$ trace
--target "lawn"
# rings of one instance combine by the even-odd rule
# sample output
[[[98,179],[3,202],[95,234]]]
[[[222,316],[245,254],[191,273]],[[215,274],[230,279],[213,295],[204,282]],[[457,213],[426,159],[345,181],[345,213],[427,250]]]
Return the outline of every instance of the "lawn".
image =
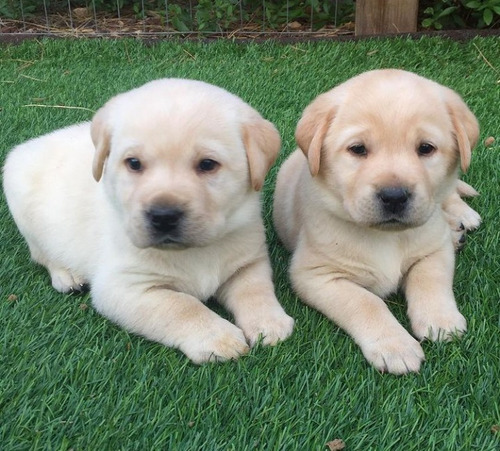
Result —
[[[0,47],[0,162],[16,143],[66,125],[90,119],[94,111],[113,95],[160,77],[190,77],[219,85],[242,97],[278,127],[284,140],[280,161],[294,149],[294,129],[302,110],[316,95],[363,71],[383,67],[396,67],[414,71],[459,91],[481,123],[481,140],[474,152],[471,168],[464,178],[482,193],[470,202],[483,216],[483,226],[471,236],[457,260],[455,291],[460,310],[468,320],[468,333],[460,342],[423,344],[427,359],[420,373],[399,377],[380,373],[369,366],[352,340],[320,314],[302,304],[292,292],[286,275],[289,256],[279,243],[272,228],[270,210],[277,165],[271,170],[264,189],[263,201],[278,298],[297,322],[293,337],[273,348],[258,347],[236,362],[195,366],[180,353],[125,332],[93,311],[89,296],[60,295],[51,288],[46,270],[30,262],[28,250],[9,215],[2,193],[0,200],[1,271],[0,280],[0,450],[54,449],[65,450],[169,450],[322,450],[331,439],[343,439],[347,450],[500,450],[500,247],[499,208],[500,186],[500,45],[497,36],[457,42],[439,38],[412,40],[401,38],[343,42],[241,44],[225,41],[211,43],[163,42],[148,46],[137,40],[34,40]],[[407,326],[404,301],[396,295],[388,301],[395,315]],[[482,141],[489,136],[497,137],[494,146],[486,147]]]

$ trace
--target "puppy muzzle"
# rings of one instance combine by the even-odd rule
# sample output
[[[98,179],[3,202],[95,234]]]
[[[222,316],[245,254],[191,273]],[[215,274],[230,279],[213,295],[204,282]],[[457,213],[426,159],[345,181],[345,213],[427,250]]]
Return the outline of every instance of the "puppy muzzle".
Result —
[[[382,208],[383,214],[390,219],[397,219],[404,215],[410,203],[412,195],[408,189],[403,187],[386,187],[379,190],[376,195]]]
[[[155,244],[178,244],[182,243],[182,226],[185,216],[185,211],[177,206],[161,206],[160,205],[150,207],[145,213],[147,223],[153,240]]]
[[[378,190],[375,194],[375,202],[377,206],[378,214],[378,220],[372,225],[378,228],[390,230],[400,230],[417,226],[422,222],[422,218],[415,216],[414,196],[411,190],[402,186],[396,186],[394,187],[384,187]]]

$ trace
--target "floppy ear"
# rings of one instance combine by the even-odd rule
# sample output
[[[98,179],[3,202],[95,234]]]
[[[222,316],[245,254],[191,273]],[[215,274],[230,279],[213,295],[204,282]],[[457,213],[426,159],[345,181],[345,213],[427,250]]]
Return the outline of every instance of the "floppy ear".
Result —
[[[466,172],[470,164],[472,150],[476,144],[479,137],[479,125],[477,119],[467,106],[459,95],[452,90],[448,90],[446,100],[448,112],[452,122],[460,156],[461,166],[462,171]]]
[[[96,181],[100,180],[102,176],[104,164],[110,152],[110,134],[107,121],[107,109],[105,105],[104,107],[100,108],[94,116],[91,125],[91,137],[95,147],[95,151],[92,169],[93,175]]]
[[[242,129],[242,137],[248,160],[251,183],[254,190],[259,191],[262,187],[267,173],[277,158],[281,145],[281,139],[278,131],[272,123],[259,116],[254,118],[249,122],[243,124]]]
[[[308,160],[309,169],[312,176],[316,176],[319,171],[322,145],[327,132],[335,114],[335,110],[331,103],[328,95],[322,94],[315,99],[304,111],[302,116],[298,123],[295,134],[296,141]]]

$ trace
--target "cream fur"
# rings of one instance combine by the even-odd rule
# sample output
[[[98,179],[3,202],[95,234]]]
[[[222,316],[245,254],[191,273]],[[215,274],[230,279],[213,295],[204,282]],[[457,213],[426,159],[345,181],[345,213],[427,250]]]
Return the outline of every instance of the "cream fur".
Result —
[[[33,260],[47,267],[55,289],[64,293],[89,283],[95,308],[105,316],[127,329],[168,346],[178,348],[195,362],[232,359],[244,354],[262,336],[263,343],[272,345],[292,334],[293,322],[275,298],[260,209],[259,189],[279,150],[280,139],[275,127],[239,98],[220,88],[201,82],[177,79],[162,79],[116,96],[97,112],[92,122],[71,126],[21,144],[10,153],[4,168],[4,187],[11,212],[30,249]],[[182,226],[174,238],[158,235],[148,218],[152,207],[174,207],[183,210]],[[214,295],[234,316],[235,325],[220,317],[202,302]],[[126,161],[134,157],[143,164],[140,171],[133,171]],[[217,162],[213,170],[203,171],[200,162],[207,159]]]
[[[293,253],[290,274],[294,288],[305,303],[319,310],[352,336],[369,362],[379,370],[399,374],[418,371],[425,357],[419,339],[449,339],[466,331],[466,321],[457,308],[452,289],[454,266],[454,250],[451,224],[458,226],[461,221],[469,228],[478,227],[480,218],[459,196],[465,186],[457,178],[459,164],[466,170],[470,161],[470,153],[478,138],[477,120],[457,94],[445,87],[411,73],[398,70],[378,70],[362,74],[321,95],[306,108],[297,127],[296,136],[299,147],[285,162],[279,171],[274,200],[274,223],[280,239]],[[394,318],[383,299],[400,288],[405,291],[414,339]],[[390,213],[382,199],[388,189],[408,193],[402,212]],[[428,144],[434,149],[427,155],[418,152]]]

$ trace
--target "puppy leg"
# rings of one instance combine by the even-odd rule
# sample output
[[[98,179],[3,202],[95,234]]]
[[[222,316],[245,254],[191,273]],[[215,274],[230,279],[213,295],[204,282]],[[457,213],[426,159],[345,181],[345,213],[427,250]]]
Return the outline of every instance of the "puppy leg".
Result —
[[[249,350],[243,333],[239,328],[222,318],[193,296],[168,289],[160,285],[147,287],[130,284],[120,284],[119,279],[105,278],[99,277],[92,286],[93,304],[100,313],[130,331],[170,347],[178,348],[195,363],[199,364],[210,361],[222,361],[237,358]]]
[[[455,335],[460,335],[466,331],[466,320],[458,311],[452,289],[454,266],[454,253],[450,244],[450,246],[424,258],[413,265],[406,277],[405,288],[408,305],[408,313],[414,334],[420,339],[428,338],[434,341],[451,339]]]
[[[261,335],[263,344],[274,345],[279,341],[286,339],[293,331],[294,320],[285,313],[275,296],[270,264],[267,258],[263,258],[241,269],[229,280],[222,286],[218,294],[219,302],[223,305],[233,314],[236,323],[243,331],[249,343],[253,346]]]
[[[50,274],[52,286],[58,291],[62,293],[66,293],[86,291],[87,289],[87,283],[84,278],[77,275],[73,272],[65,268],[48,264],[47,268]]]
[[[453,242],[456,250],[460,250],[465,243],[466,233],[479,227],[481,220],[480,215],[467,204],[461,197],[472,197],[478,195],[477,191],[465,182],[458,180],[456,191],[446,198],[442,205],[443,211],[452,231]]]
[[[54,261],[45,255],[41,248],[32,240],[27,239],[28,244],[30,251],[32,260],[46,267],[50,275],[53,288],[62,293],[79,292],[87,290],[88,283],[84,278],[76,274],[76,272],[64,267],[61,263]]]
[[[307,304],[321,312],[352,336],[361,349],[366,359],[376,368],[380,371],[396,374],[404,374],[410,372],[418,372],[421,364],[424,359],[424,354],[420,345],[398,322],[391,313],[383,300],[364,288],[346,279],[332,279],[330,267],[315,267],[314,270],[292,270],[292,280],[298,293]]]

